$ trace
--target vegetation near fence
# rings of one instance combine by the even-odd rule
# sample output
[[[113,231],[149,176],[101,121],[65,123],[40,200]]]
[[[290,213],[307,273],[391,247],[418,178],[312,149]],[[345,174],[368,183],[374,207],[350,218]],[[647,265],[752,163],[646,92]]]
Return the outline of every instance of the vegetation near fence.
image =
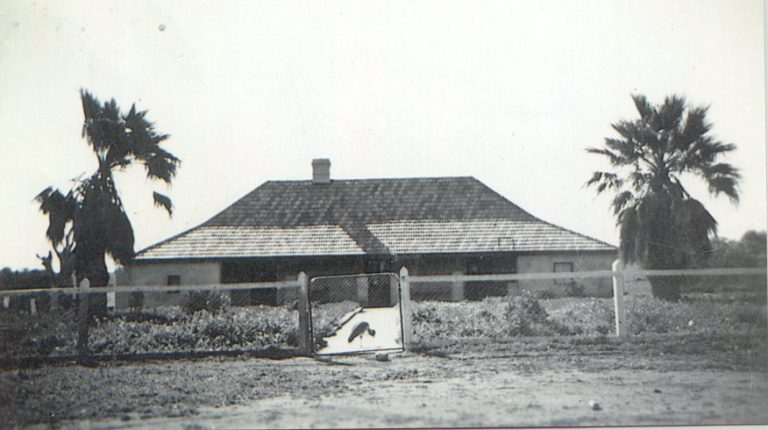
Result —
[[[493,339],[522,336],[601,336],[613,333],[613,299],[568,297],[538,299],[530,293],[510,298],[489,298],[476,302],[418,302],[413,304],[413,322],[416,342],[428,342],[468,337]],[[766,299],[764,294],[747,293],[735,296],[714,294],[687,294],[682,301],[674,303],[648,296],[636,296],[626,303],[628,332],[635,335],[654,334],[750,334],[766,337]]]
[[[288,349],[298,347],[297,311],[284,307],[259,306],[245,307],[226,307],[214,312],[203,310],[189,312],[180,306],[167,306],[158,308],[117,311],[105,317],[97,318],[90,328],[88,338],[88,350],[94,354],[129,354],[155,352],[170,352],[255,350],[270,347],[278,347]],[[62,318],[58,314],[44,313],[34,316],[25,313],[13,312],[3,314],[0,320],[7,329],[8,339],[17,339],[17,342],[5,342],[0,345],[0,356],[22,356],[73,355],[76,351],[76,322],[73,316]]]
[[[88,348],[91,353],[105,355],[156,352],[217,351],[245,351],[264,348],[295,349],[298,345],[298,312],[295,304],[276,307],[268,306],[233,306],[225,303],[216,303],[217,309],[192,309],[182,306],[172,306],[114,311],[107,316],[96,318],[89,331]],[[413,314],[414,342],[418,343],[475,338],[492,340],[522,336],[603,336],[613,333],[613,299],[571,297],[559,298],[541,298],[529,293],[514,297],[495,297],[469,302],[416,302],[412,304]],[[626,303],[628,333],[636,335],[653,334],[741,334],[766,337],[766,301],[764,289],[727,293],[687,293],[680,302],[674,303],[647,296],[632,296]],[[19,311],[0,311],[0,325],[4,339],[13,340],[0,343],[0,358],[31,356],[67,356],[76,354],[76,320],[73,312],[41,312],[35,315]],[[326,316],[314,321],[315,342],[332,329],[339,317],[355,307],[354,303],[341,302],[313,306],[313,314]]]

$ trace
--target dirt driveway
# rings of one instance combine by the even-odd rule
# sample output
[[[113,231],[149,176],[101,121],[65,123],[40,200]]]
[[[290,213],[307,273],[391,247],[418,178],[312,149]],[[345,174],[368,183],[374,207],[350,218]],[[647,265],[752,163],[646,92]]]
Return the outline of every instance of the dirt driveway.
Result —
[[[498,374],[436,381],[427,379],[402,382],[375,382],[347,392],[329,396],[280,396],[233,407],[202,409],[197,416],[189,418],[156,419],[131,423],[121,422],[88,422],[89,426],[111,428],[163,427],[185,429],[197,426],[201,428],[291,428],[377,427],[524,426],[550,426],[711,423],[766,423],[768,416],[764,402],[768,380],[765,373],[723,372],[718,373],[702,372],[615,371],[596,373],[576,371],[553,371],[524,375],[502,370]],[[598,411],[593,411],[588,403],[594,398],[602,408]],[[81,427],[84,422],[78,422],[74,427]]]
[[[186,429],[199,428],[517,426],[663,424],[737,424],[768,423],[768,375],[764,340],[756,343],[743,339],[677,339],[667,338],[619,343],[602,340],[551,342],[530,341],[458,348],[452,345],[393,356],[390,362],[379,362],[368,356],[339,358],[327,362],[300,357],[287,360],[206,359],[186,362],[103,364],[96,368],[70,366],[3,372],[1,383],[21,381],[9,406],[17,410],[0,411],[18,425],[39,428],[129,428],[157,427]],[[54,420],[46,419],[45,408],[56,415]],[[590,399],[600,404],[600,411],[590,407]]]

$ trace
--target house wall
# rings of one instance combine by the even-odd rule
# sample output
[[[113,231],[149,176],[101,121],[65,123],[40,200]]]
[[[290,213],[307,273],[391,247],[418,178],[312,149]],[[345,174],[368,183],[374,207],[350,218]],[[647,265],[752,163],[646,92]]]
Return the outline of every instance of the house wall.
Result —
[[[338,257],[320,257],[285,259],[276,263],[277,278],[281,280],[295,279],[302,270],[310,280],[314,277],[359,274],[363,272],[362,257],[340,256]],[[330,299],[336,301],[348,300],[353,301],[358,299],[358,286],[352,282],[342,285],[337,285]],[[297,300],[297,291],[294,289],[278,290],[277,304],[282,304],[290,301]],[[310,294],[316,298],[321,294],[322,283],[310,283]]]
[[[364,273],[389,272],[397,274],[401,266],[407,266],[411,275],[417,275],[483,273],[515,273],[516,257],[513,253],[476,254],[408,255],[393,256],[387,255],[289,258],[273,259],[248,259],[225,261],[222,266],[222,283],[271,281],[296,279],[299,272],[304,271],[310,279],[323,276],[354,275]],[[455,283],[414,283],[410,289],[413,300],[428,300],[457,301],[467,299],[479,299],[488,295],[507,295],[511,290],[507,282],[481,282],[453,284]],[[328,297],[322,294],[322,286],[328,287],[328,282],[310,284],[310,292],[314,299],[335,301],[348,300],[365,302],[366,286],[353,279],[340,282],[332,286],[333,290]],[[276,292],[275,303],[282,304],[296,299],[296,291],[292,289],[281,289]],[[236,302],[247,303],[244,293],[239,293]]]
[[[411,276],[427,275],[474,274],[489,274],[516,273],[516,255],[512,253],[468,253],[464,254],[421,255],[401,256],[398,261],[399,266],[407,267]],[[462,282],[428,283],[412,282],[411,287],[412,300],[458,301],[466,299],[479,299],[491,295],[508,295],[510,290],[507,282],[478,282],[466,283]]]
[[[577,252],[571,253],[558,252],[516,255],[511,253],[438,255],[428,256],[409,256],[401,257],[399,262],[408,267],[410,275],[467,274],[538,273],[547,273],[554,272],[554,262],[573,263],[573,271],[610,270],[612,262],[617,258],[616,252]],[[544,292],[555,296],[578,295],[609,297],[612,293],[612,278],[603,278],[575,280],[571,282],[560,280],[540,280],[501,282],[443,283],[415,283],[411,284],[412,298],[418,300],[458,301],[468,299],[479,299],[491,295],[517,295],[526,290],[536,293]]]
[[[611,270],[611,265],[618,256],[615,252],[588,253],[584,252],[566,253],[549,253],[526,255],[520,255],[517,260],[518,273],[541,273],[554,272],[554,263],[572,263],[574,272],[584,271]],[[526,280],[517,282],[520,290],[529,290],[534,293],[547,292],[556,296],[575,295],[582,295],[602,297],[608,297],[612,295],[612,281],[611,277],[590,279],[577,279],[569,282],[562,280]]]
[[[124,272],[116,280],[118,286],[124,285],[135,286],[168,286],[168,276],[179,276],[180,285],[196,285],[217,284],[221,283],[221,266],[220,262],[199,261],[197,262],[147,262],[135,263],[125,268]],[[183,292],[169,292],[165,293],[132,293],[143,295],[142,307],[153,307],[163,305],[182,305],[187,299],[189,293]],[[131,303],[131,294],[127,293],[123,294],[117,293],[115,302],[116,308],[128,308]],[[137,300],[135,295],[133,300]]]
[[[118,285],[167,285],[169,275],[179,276],[181,285],[257,282],[295,280],[300,271],[304,271],[310,279],[314,277],[372,272],[370,259],[356,256],[270,259],[246,259],[221,262],[202,261],[188,262],[153,262],[137,263],[126,268],[124,273],[117,279]],[[380,271],[396,273],[405,265],[411,275],[528,273],[552,273],[556,262],[573,263],[573,271],[609,270],[617,256],[614,252],[587,253],[583,252],[569,253],[560,252],[522,255],[510,253],[474,254],[381,256]],[[607,297],[612,294],[612,279],[608,277],[596,279],[582,279],[572,281],[538,280],[511,282],[437,283],[413,283],[410,288],[413,300],[457,301],[467,299],[480,299],[489,295],[515,295],[526,289],[535,293],[546,292],[555,296],[578,294]],[[143,293],[143,306],[149,307],[161,305],[183,305],[189,293]],[[362,292],[360,284],[334,286],[333,300],[357,300]],[[274,300],[278,305],[297,299],[295,288],[275,290]],[[116,308],[128,307],[131,299],[128,294],[116,294]],[[233,302],[249,303],[244,299],[246,292],[239,291],[232,295]]]

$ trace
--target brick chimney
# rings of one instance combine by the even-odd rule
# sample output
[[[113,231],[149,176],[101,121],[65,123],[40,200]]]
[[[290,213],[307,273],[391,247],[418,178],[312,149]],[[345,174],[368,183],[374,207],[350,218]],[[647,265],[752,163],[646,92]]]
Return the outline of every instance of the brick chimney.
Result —
[[[326,184],[330,183],[330,167],[331,163],[329,159],[324,158],[322,159],[313,159],[312,164],[313,171],[313,175],[312,179],[314,184]]]

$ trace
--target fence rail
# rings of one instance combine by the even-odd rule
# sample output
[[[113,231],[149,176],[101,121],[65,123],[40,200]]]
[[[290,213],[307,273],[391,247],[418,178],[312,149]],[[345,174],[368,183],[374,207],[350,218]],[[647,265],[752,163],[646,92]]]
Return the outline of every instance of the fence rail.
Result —
[[[581,279],[602,278],[617,276],[632,277],[675,276],[701,276],[768,275],[768,269],[764,268],[717,268],[695,269],[653,270],[603,270],[597,271],[518,273],[469,275],[459,274],[433,275],[409,275],[410,282],[417,283],[470,282],[495,281],[542,280]],[[164,292],[185,292],[214,290],[218,291],[264,289],[301,288],[302,282],[298,278],[294,280],[255,283],[209,284],[169,286],[117,286],[95,287],[86,289],[69,287],[20,289],[0,289],[0,294],[5,296],[26,295],[38,293],[56,294],[97,293]]]
[[[25,295],[39,293],[53,294],[96,293],[120,293],[143,292],[182,292],[209,291],[213,290],[220,291],[261,289],[274,289],[297,288],[301,286],[300,280],[290,280],[288,281],[249,283],[217,284],[208,284],[169,286],[114,286],[83,288],[64,287],[56,288],[14,289],[6,289],[0,290],[0,295],[12,296],[15,295]]]
[[[399,278],[401,301],[403,340],[406,349],[411,343],[413,316],[411,298],[412,284],[491,282],[539,280],[567,280],[603,278],[613,279],[613,303],[615,322],[615,334],[620,337],[627,333],[625,311],[623,300],[625,283],[633,279],[661,276],[670,277],[768,276],[767,268],[720,268],[665,270],[624,270],[614,265],[613,270],[570,272],[488,274],[466,275],[461,274],[439,275],[409,275],[407,268],[402,267]],[[0,297],[3,297],[3,306],[7,307],[9,297],[30,296],[30,307],[35,308],[35,296],[46,295],[68,295],[75,296],[112,293],[118,294],[221,291],[232,291],[274,289],[278,290],[293,289],[297,291],[297,304],[291,312],[298,312],[298,330],[296,344],[301,354],[311,354],[312,350],[309,291],[310,279],[302,272],[297,278],[282,281],[251,283],[156,286],[111,286],[89,288],[86,281],[78,287],[18,289],[8,289],[0,290]],[[74,318],[78,323],[78,329],[83,331],[78,342],[78,351],[82,353],[87,341],[87,328],[89,316],[88,300],[79,300],[72,312]]]
[[[518,273],[500,274],[462,275],[457,274],[441,275],[414,275],[410,276],[411,281],[417,283],[467,282],[498,281],[541,280],[578,279],[603,278],[617,276],[631,277],[668,276],[718,276],[741,275],[767,275],[766,268],[709,268],[706,269],[645,270],[614,270],[567,272]]]

